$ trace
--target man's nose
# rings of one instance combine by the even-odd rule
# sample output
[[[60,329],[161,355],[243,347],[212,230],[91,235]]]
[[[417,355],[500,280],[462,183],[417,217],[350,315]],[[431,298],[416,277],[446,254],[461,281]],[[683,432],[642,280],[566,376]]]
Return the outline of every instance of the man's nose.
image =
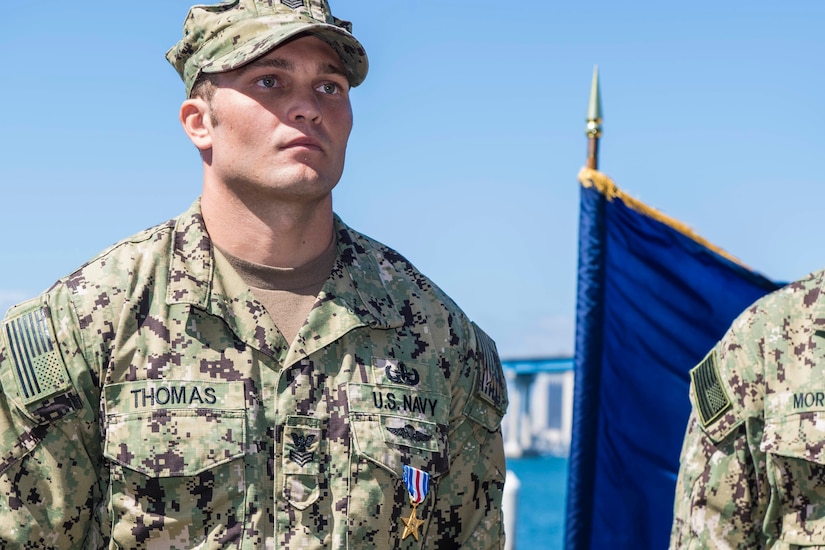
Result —
[[[296,121],[303,120],[316,123],[321,121],[321,109],[317,94],[314,89],[296,89],[290,97],[289,116],[290,120]]]

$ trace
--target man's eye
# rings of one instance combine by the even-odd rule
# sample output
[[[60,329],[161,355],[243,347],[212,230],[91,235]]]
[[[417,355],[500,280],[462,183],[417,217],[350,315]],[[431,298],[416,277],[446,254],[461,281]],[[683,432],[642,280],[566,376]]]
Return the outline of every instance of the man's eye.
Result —
[[[266,88],[271,88],[277,86],[277,78],[270,76],[266,76],[258,79],[257,83],[262,86]]]
[[[326,94],[334,94],[340,92],[340,88],[338,84],[330,82],[326,82],[321,85],[318,90]]]

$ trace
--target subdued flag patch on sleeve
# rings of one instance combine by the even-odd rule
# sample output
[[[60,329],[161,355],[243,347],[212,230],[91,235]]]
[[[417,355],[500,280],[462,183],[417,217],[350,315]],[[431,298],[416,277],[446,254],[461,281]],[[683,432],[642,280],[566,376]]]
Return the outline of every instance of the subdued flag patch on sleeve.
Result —
[[[701,424],[705,428],[714,422],[731,406],[731,402],[721,382],[718,369],[716,351],[715,349],[706,355],[702,362],[693,368],[690,372],[696,406]]]
[[[477,381],[477,394],[491,404],[503,415],[506,411],[508,403],[505,378],[501,364],[494,341],[481,329],[473,323],[480,354],[480,371]]]
[[[22,313],[7,320],[3,328],[7,342],[9,354],[14,366],[13,370],[21,400],[27,405],[65,391],[70,387],[70,381],[60,352],[57,348],[47,309],[43,306]]]

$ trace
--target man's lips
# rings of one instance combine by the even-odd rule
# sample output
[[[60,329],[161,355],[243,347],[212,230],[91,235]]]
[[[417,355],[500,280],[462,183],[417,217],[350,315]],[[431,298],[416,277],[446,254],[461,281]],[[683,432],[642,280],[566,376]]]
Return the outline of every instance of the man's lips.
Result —
[[[290,141],[281,146],[281,149],[301,149],[323,151],[323,148],[317,140],[307,137],[301,137]]]

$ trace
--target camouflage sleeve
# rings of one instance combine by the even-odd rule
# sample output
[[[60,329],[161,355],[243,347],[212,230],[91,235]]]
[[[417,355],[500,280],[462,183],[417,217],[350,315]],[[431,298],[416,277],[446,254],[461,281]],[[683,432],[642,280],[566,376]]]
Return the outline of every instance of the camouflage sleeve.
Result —
[[[68,305],[49,304],[45,296],[12,308],[3,322],[0,337],[0,548],[79,548],[86,538],[92,514],[96,480],[93,452],[97,425],[92,408],[76,388],[80,385],[76,373],[87,372],[75,334],[69,327],[76,326],[76,319]]]
[[[434,518],[435,548],[498,549],[505,547],[501,505],[506,468],[500,424],[507,406],[506,386],[501,364],[494,343],[482,330],[472,324],[473,345],[460,373],[458,385],[454,385],[452,421],[449,436],[450,458],[449,472],[440,480]]]
[[[754,343],[747,332],[740,340],[733,327],[721,342],[691,372],[691,399],[693,407],[689,420],[682,450],[674,504],[674,520],[671,533],[670,549],[701,549],[722,548],[750,549],[765,547],[763,525],[770,495],[769,484],[765,472],[765,456],[760,447],[764,423],[761,414],[763,392],[760,359],[747,348]]]

